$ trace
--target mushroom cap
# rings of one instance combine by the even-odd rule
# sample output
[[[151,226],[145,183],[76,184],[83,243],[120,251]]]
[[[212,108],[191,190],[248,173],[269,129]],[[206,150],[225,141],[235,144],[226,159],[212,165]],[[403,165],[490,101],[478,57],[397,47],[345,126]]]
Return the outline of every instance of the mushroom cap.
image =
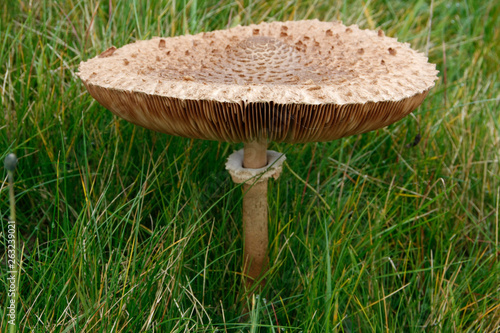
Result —
[[[321,22],[316,20],[265,23],[179,37],[155,38],[126,45],[118,49],[112,47],[96,57],[80,64],[78,74],[89,92],[99,103],[119,116],[135,124],[164,133],[193,138],[233,142],[248,142],[259,140],[296,143],[300,142],[327,141],[384,127],[404,117],[420,105],[437,78],[436,65],[428,63],[424,55],[413,50],[406,44],[385,36],[382,31],[361,30],[355,25],[347,27],[339,22]]]

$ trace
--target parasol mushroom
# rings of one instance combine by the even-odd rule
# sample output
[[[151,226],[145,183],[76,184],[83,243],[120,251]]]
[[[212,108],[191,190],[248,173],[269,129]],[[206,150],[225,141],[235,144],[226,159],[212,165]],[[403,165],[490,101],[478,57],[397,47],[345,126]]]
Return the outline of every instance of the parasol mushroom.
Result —
[[[159,38],[129,44],[117,49],[113,47],[94,58],[80,64],[79,76],[92,96],[102,105],[127,121],[159,132],[191,138],[244,143],[244,148],[230,156],[226,166],[235,182],[243,183],[244,270],[248,277],[248,286],[262,278],[267,266],[267,179],[279,177],[284,155],[266,149],[269,142],[298,143],[328,141],[381,128],[400,120],[420,105],[437,78],[436,65],[428,63],[425,56],[393,38],[386,37],[382,31],[361,30],[355,25],[348,27],[339,22],[321,22],[317,20],[264,23],[179,37]]]

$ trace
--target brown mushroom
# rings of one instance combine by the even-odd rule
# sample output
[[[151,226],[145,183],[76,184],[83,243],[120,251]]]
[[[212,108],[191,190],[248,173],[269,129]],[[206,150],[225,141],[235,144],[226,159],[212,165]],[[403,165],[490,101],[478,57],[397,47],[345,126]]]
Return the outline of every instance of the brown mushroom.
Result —
[[[406,116],[420,105],[437,78],[436,65],[428,63],[425,56],[379,31],[361,30],[355,25],[347,27],[338,22],[311,21],[264,23],[193,35],[168,38],[155,38],[126,45],[107,54],[81,63],[78,74],[91,95],[105,107],[117,115],[133,123],[159,132],[192,138],[244,143],[243,151],[232,155],[227,165],[235,182],[244,182],[243,220],[245,240],[245,270],[251,282],[261,278],[267,267],[267,179],[279,175],[283,158],[266,149],[269,141],[295,143],[327,141],[384,127]]]

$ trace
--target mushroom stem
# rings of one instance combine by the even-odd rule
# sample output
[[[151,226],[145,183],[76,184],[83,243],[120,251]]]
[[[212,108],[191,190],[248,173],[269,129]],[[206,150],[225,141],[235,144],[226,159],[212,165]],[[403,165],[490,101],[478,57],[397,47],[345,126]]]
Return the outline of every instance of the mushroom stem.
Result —
[[[258,279],[266,272],[268,264],[267,248],[268,244],[268,216],[267,193],[267,179],[254,184],[243,184],[244,195],[243,200],[243,220],[244,242],[244,267],[247,278],[246,285],[250,289]],[[244,150],[243,167],[255,169],[267,166],[267,143],[255,142],[244,144]]]
[[[249,143],[244,143],[244,152],[243,167],[246,168],[256,169],[264,167],[267,165],[267,143],[255,142]]]

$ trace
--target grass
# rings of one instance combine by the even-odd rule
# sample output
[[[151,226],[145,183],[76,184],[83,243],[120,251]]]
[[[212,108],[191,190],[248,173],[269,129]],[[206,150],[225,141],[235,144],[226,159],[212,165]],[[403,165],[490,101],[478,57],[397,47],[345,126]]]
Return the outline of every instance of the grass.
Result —
[[[3,116],[0,120],[0,158],[14,151],[19,158],[15,184],[18,233],[23,245],[17,316],[20,332],[165,332],[217,331],[284,332],[500,332],[499,133],[500,4],[495,1],[374,1],[334,2],[306,0],[286,1],[83,1],[3,1],[0,5],[0,94]],[[240,145],[186,139],[159,134],[135,126],[113,116],[91,98],[75,75],[79,63],[114,45],[118,46],[157,35],[172,36],[265,21],[304,19],[339,20],[366,28],[378,28],[426,53],[440,71],[440,80],[414,116],[381,130],[328,143],[297,145],[273,144],[271,148],[287,153],[288,161],[281,177],[270,184],[270,267],[266,287],[259,297],[245,299],[242,294],[241,190],[232,183],[224,169],[225,158]],[[0,201],[1,226],[0,255],[2,284],[6,285],[5,231],[9,212],[7,173],[1,170]],[[7,329],[5,288],[0,288],[0,327]],[[252,311],[249,320],[241,320],[241,309],[246,301]],[[420,131],[423,140],[413,148],[405,148]]]

